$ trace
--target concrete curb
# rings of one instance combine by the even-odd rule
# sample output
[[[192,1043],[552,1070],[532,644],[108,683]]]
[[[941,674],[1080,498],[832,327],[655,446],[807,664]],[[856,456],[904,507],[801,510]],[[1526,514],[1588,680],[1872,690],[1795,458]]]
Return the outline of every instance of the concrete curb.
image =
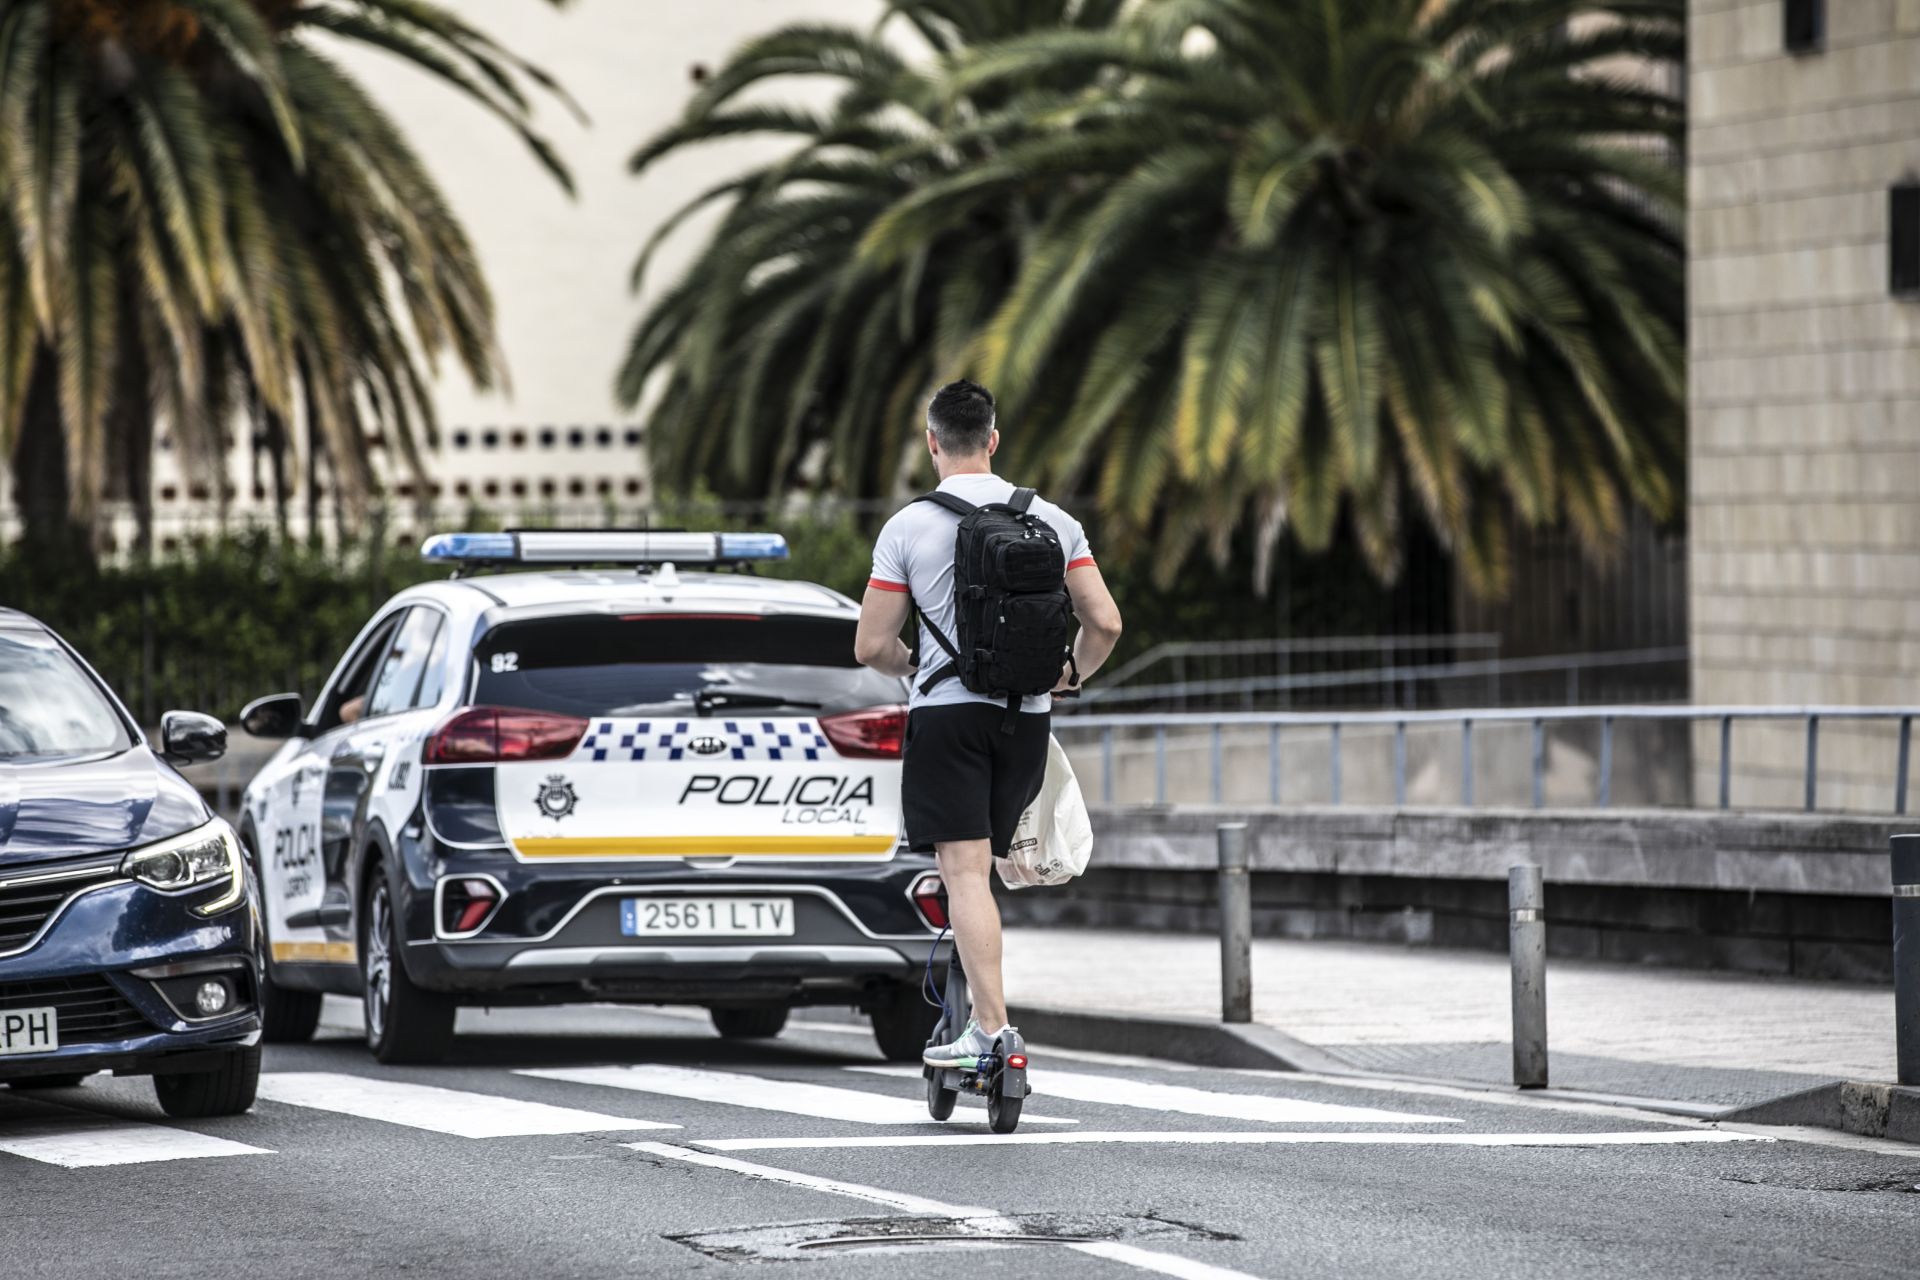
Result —
[[[1832,1129],[1863,1136],[1920,1144],[1920,1089],[1862,1082],[1835,1082],[1724,1113],[1719,1119],[1744,1123],[1805,1126]]]
[[[1481,1081],[1397,1075],[1360,1069],[1340,1058],[1277,1029],[1257,1024],[1243,1026],[1175,1016],[1124,1016],[1018,1006],[1009,1015],[1029,1042],[1076,1050],[1162,1059],[1201,1066],[1265,1070],[1443,1086],[1493,1093],[1519,1092]],[[1726,1122],[1823,1128],[1862,1136],[1920,1144],[1920,1089],[1855,1082],[1836,1082],[1740,1108],[1662,1099],[1558,1089],[1527,1091],[1533,1096],[1567,1102],[1587,1102],[1675,1115],[1711,1123]]]
[[[1174,1016],[1138,1017],[1021,1007],[1008,1010],[1010,1018],[1028,1041],[1066,1048],[1164,1059],[1206,1066],[1349,1075],[1358,1074],[1350,1064],[1276,1029],[1256,1024],[1238,1025]]]

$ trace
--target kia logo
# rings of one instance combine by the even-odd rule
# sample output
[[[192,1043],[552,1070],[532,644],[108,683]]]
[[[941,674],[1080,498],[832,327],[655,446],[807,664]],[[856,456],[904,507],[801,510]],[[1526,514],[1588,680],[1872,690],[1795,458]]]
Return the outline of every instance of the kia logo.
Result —
[[[720,753],[726,750],[726,743],[722,739],[712,736],[703,736],[693,739],[689,744],[689,749],[698,754],[705,755],[711,755]]]

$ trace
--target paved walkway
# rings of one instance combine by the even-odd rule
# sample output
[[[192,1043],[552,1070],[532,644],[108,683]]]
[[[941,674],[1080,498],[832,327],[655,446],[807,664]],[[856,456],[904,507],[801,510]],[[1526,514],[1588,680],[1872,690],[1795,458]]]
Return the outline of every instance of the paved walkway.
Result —
[[[1833,1079],[1892,1081],[1894,1074],[1892,990],[1838,983],[1555,960],[1549,963],[1548,1016],[1555,1085],[1733,1105]],[[1510,1079],[1510,990],[1504,955],[1360,943],[1261,939],[1253,943],[1254,1018],[1367,1069],[1493,1081]],[[1135,932],[1024,928],[1008,931],[1006,957],[1010,1004],[1127,1014],[1218,1017],[1218,942],[1211,937]]]

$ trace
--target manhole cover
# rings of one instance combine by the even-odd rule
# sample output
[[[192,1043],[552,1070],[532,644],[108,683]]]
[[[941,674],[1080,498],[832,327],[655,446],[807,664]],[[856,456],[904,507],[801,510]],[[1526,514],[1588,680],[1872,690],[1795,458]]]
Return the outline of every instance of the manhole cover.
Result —
[[[896,1252],[933,1249],[1004,1249],[1118,1240],[1167,1239],[1230,1241],[1239,1237],[1180,1222],[1153,1216],[1028,1214],[973,1218],[899,1217],[780,1224],[666,1237],[715,1259],[740,1262],[791,1261],[870,1252]]]

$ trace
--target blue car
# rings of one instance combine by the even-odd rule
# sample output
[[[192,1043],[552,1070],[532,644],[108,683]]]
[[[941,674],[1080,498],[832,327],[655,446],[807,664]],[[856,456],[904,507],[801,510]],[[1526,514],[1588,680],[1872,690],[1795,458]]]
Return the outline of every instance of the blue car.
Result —
[[[166,714],[157,753],[117,698],[79,656],[44,625],[21,613],[0,608],[0,1079],[15,1089],[70,1087],[96,1071],[152,1076],[161,1108],[179,1118],[242,1113],[255,1099],[260,1063],[258,895],[233,829],[213,812],[173,766],[217,759],[226,749],[226,730],[219,720],[187,711]]]

